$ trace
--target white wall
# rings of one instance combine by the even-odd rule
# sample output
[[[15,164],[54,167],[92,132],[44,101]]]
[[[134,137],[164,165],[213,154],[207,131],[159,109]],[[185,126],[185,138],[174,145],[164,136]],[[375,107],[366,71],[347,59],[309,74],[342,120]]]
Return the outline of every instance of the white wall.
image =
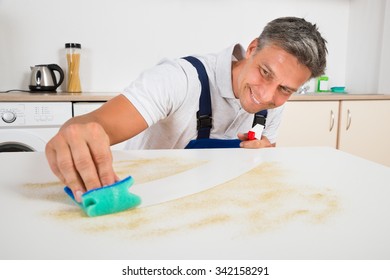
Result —
[[[348,41],[348,51],[346,75],[346,82],[350,91],[354,93],[378,93],[379,76],[381,75],[381,63],[382,58],[390,54],[388,49],[389,45],[389,35],[384,34],[384,29],[386,5],[386,0],[351,0],[350,7],[350,25]],[[383,63],[382,71],[386,71]],[[389,32],[388,26],[386,31]],[[386,42],[382,41],[386,38]],[[382,42],[384,47],[382,50]]]
[[[385,94],[390,94],[390,0],[386,0],[386,6],[384,12],[383,35],[382,40],[382,44],[379,75],[378,88],[378,92]]]
[[[65,69],[64,42],[80,42],[83,49],[81,71],[83,91],[120,91],[132,81],[144,69],[152,66],[164,57],[178,57],[190,54],[216,52],[238,41],[246,47],[253,38],[257,37],[266,23],[279,16],[299,16],[316,23],[327,40],[329,52],[327,74],[330,78],[330,85],[345,85],[348,22],[350,1],[346,0],[276,0],[272,1],[248,0],[78,0],[0,0],[0,90],[15,88],[29,89],[29,66],[46,63],[58,63]]]

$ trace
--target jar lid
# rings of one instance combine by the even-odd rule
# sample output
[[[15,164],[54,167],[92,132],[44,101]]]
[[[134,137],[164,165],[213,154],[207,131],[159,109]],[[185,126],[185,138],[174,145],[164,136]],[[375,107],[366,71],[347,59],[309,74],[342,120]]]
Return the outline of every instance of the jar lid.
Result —
[[[66,43],[65,46],[65,48],[80,48],[81,50],[81,44],[77,43]]]

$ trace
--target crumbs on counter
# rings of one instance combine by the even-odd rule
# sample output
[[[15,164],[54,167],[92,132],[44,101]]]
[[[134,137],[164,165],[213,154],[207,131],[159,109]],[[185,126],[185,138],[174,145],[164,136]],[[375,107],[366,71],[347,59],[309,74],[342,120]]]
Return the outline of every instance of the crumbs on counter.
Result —
[[[44,216],[67,223],[85,234],[113,234],[125,239],[138,240],[178,234],[184,235],[189,231],[206,232],[217,225],[228,232],[234,238],[243,238],[279,229],[294,222],[316,224],[324,223],[341,209],[339,198],[330,188],[324,187],[299,185],[288,182],[288,171],[283,169],[279,163],[263,163],[247,173],[225,183],[205,191],[158,205],[135,209],[107,216],[89,218],[77,208],[69,204],[63,204],[61,209],[45,212]],[[174,174],[197,166],[203,162],[187,162],[180,159],[160,158],[159,160],[123,161],[115,164],[116,169],[127,174],[131,172],[144,181],[153,180]],[[150,164],[156,172],[150,175]],[[50,198],[49,193],[44,194]]]

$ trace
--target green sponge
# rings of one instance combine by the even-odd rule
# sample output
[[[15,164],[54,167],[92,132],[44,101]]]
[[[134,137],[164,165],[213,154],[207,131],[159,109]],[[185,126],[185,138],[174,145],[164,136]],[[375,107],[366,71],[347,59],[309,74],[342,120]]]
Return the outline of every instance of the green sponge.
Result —
[[[141,202],[140,197],[136,195],[129,192],[130,186],[134,183],[134,179],[130,176],[129,176],[124,179],[113,184],[85,192],[81,197],[82,202],[78,203],[75,199],[72,190],[66,186],[64,190],[82,209],[87,215],[91,217],[103,215],[110,214],[122,211],[138,206]]]

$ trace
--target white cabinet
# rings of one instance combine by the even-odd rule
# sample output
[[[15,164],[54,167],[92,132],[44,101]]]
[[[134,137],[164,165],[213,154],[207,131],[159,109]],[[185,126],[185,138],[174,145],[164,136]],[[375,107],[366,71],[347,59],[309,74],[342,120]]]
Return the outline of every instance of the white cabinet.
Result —
[[[86,114],[97,109],[105,103],[106,102],[73,102],[73,116],[77,116],[81,115]]]
[[[278,132],[277,147],[310,146],[328,146],[336,148],[337,142],[337,132],[339,105],[339,101],[288,101],[284,110],[281,124]]]
[[[341,101],[340,121],[339,130],[339,139],[338,148],[344,151],[385,165],[390,166],[390,100],[372,100],[358,101]]]
[[[342,100],[338,101],[288,101],[283,116],[279,132],[277,143],[277,147],[310,146],[330,146],[341,150],[385,165],[390,166],[390,100]]]

